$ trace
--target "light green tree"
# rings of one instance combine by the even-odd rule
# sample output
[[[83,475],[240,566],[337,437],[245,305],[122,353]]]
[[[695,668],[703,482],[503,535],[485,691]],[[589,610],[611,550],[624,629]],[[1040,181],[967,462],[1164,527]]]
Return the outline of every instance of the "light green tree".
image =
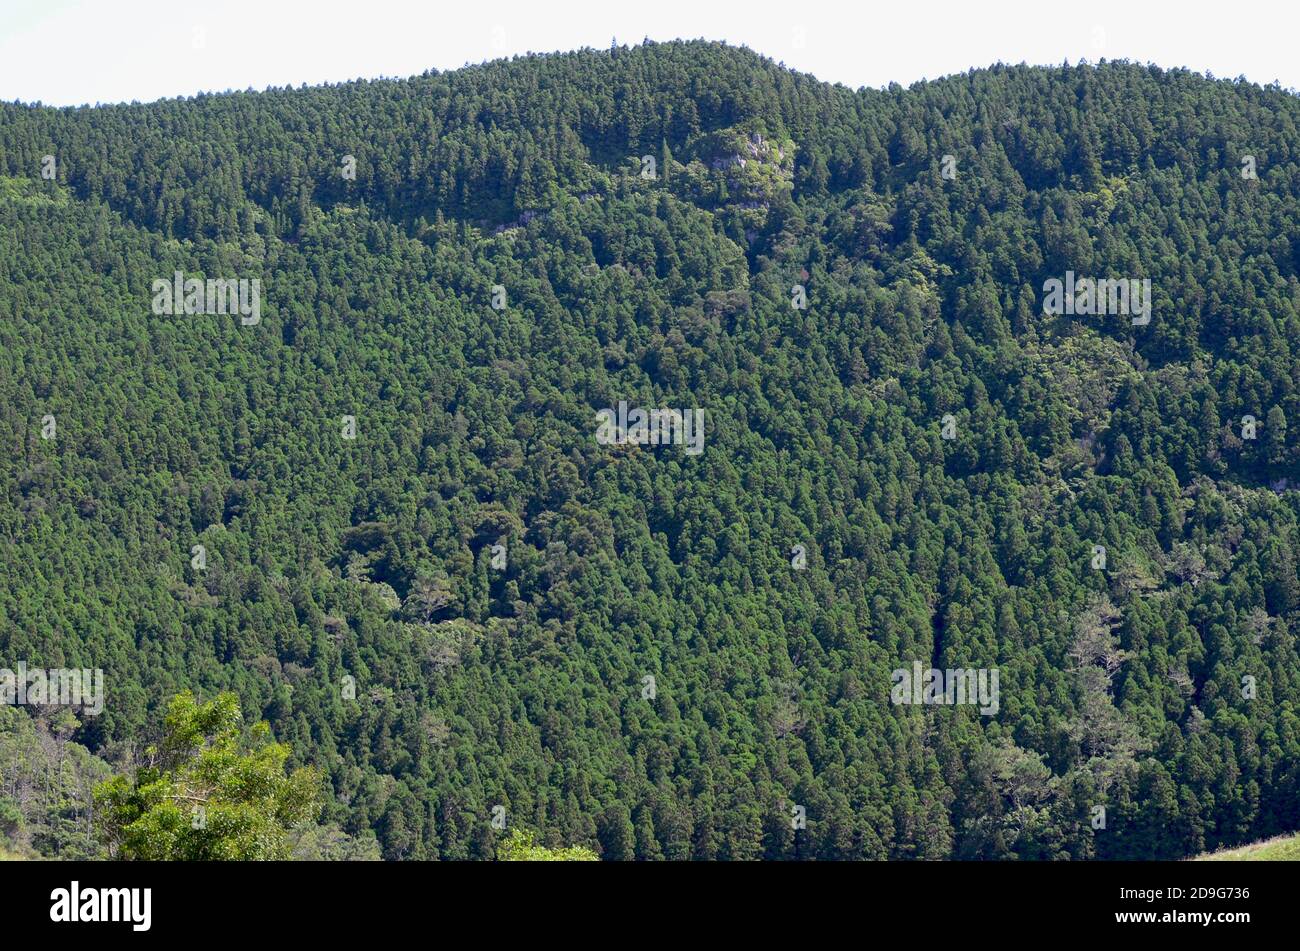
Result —
[[[146,751],[150,762],[132,777],[118,776],[102,783],[94,793],[101,820],[100,831],[116,858],[144,860],[270,860],[290,857],[289,830],[298,823],[315,818],[320,808],[320,776],[313,768],[301,768],[285,775],[288,747],[273,741],[265,721],[245,729],[237,697],[227,692],[202,705],[187,691],[173,698],[166,715],[162,743]]]
[[[592,851],[583,847],[572,847],[556,849],[550,849],[535,843],[535,833],[530,830],[511,829],[509,836],[498,846],[497,857],[498,861],[598,861],[598,856]]]

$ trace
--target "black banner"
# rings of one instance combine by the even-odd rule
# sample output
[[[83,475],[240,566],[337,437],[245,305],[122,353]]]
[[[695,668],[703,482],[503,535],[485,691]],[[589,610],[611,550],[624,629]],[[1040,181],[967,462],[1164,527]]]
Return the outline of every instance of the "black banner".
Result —
[[[1218,941],[1273,932],[1294,921],[1294,868],[1291,863],[848,863],[728,864],[502,863],[319,863],[177,864],[0,862],[0,903],[11,935],[43,933],[81,938],[111,933],[130,942],[166,937],[236,937],[281,933],[338,940],[369,940],[393,929],[487,925],[498,935],[504,926],[529,939],[677,933],[689,922],[692,939],[797,936],[832,927],[859,933],[923,933],[927,940],[1000,940],[1023,934],[1054,938],[1129,932],[1183,941],[1193,933]]]

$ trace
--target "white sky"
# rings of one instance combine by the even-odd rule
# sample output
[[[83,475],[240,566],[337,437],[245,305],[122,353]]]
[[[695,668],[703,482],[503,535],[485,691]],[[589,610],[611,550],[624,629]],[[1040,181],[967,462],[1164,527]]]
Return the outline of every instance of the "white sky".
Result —
[[[0,100],[62,105],[156,99],[199,92],[341,81],[361,77],[406,76],[520,53],[607,47],[615,36],[621,44],[701,37],[741,44],[822,79],[855,87],[915,82],[997,62],[1052,64],[1117,57],[1208,72],[1300,89],[1300,0],[1071,2],[1003,0],[896,0],[892,2],[801,0],[491,0],[487,2],[394,0],[0,0]]]

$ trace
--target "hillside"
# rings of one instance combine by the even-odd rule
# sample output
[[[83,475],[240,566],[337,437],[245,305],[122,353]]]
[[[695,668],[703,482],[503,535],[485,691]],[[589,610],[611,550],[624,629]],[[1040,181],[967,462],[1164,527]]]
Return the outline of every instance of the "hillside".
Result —
[[[748,51],[700,41],[522,58],[420,77],[85,109],[0,105],[0,663],[104,669],[105,707],[97,717],[32,706],[33,724],[0,723],[0,737],[33,735],[0,761],[0,812],[9,840],[57,857],[92,851],[85,783],[137,764],[173,694],[230,691],[326,783],[323,826],[388,859],[492,858],[504,824],[537,833],[536,846],[588,848],[604,859],[1179,858],[1300,829],[1300,491],[1300,100],[1283,90],[1136,65],[994,67],[907,88],[853,91],[788,71]],[[929,667],[997,671],[995,709],[891,702],[897,673]],[[1047,281],[1149,280],[1149,320],[1044,311]],[[596,413],[622,404],[701,415],[701,448],[599,440]],[[172,292],[175,274],[248,283],[226,313]],[[59,785],[33,781],[67,741],[84,753]]]
[[[1228,849],[1196,857],[1198,861],[1300,861],[1300,836],[1283,836],[1233,849]]]

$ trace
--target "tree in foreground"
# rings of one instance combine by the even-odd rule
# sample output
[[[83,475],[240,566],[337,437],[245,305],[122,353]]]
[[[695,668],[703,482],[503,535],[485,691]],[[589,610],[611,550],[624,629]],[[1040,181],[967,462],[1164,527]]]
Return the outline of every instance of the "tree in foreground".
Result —
[[[159,746],[147,749],[148,762],[133,777],[117,776],[99,785],[94,794],[101,820],[100,831],[115,858],[143,860],[269,860],[289,858],[289,829],[301,822],[315,819],[320,807],[320,776],[313,768],[299,768],[285,775],[288,747],[273,740],[265,721],[245,729],[237,696],[224,692],[208,703],[199,704],[188,691],[173,698],[164,721],[164,734]]]
[[[535,843],[535,832],[513,828],[506,839],[498,846],[497,857],[499,861],[598,861],[598,857],[593,851],[579,846],[557,849],[550,849]]]

